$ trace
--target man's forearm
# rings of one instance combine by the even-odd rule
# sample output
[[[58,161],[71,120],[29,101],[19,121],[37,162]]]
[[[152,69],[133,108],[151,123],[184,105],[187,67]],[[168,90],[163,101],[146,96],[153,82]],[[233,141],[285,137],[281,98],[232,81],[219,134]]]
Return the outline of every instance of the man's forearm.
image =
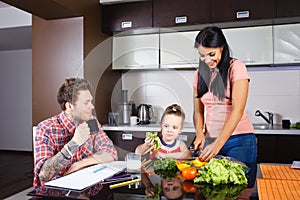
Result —
[[[99,151],[94,154],[93,155],[93,159],[94,157],[96,161],[97,160],[98,163],[103,163],[110,162],[114,161],[114,158],[108,153],[103,151]]]
[[[42,167],[40,172],[39,175],[40,180],[44,182],[48,181],[60,172],[70,161],[66,156],[67,155],[71,157],[76,151],[78,147],[78,146],[75,142],[71,140],[67,145],[68,150],[64,149],[67,147],[65,147],[59,152],[54,156],[45,161],[45,162]]]

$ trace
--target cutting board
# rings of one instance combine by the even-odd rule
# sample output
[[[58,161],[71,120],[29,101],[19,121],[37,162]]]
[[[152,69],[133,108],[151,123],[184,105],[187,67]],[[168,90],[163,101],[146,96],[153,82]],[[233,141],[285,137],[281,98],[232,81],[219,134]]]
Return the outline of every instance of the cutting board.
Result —
[[[272,179],[258,178],[257,181],[257,186],[258,190],[259,200],[299,200],[300,198],[300,181],[294,180],[290,180]]]
[[[260,168],[262,173],[262,177],[265,178],[275,179],[290,180],[299,180],[300,182],[300,170],[298,169],[294,169],[289,166],[280,165],[268,164],[260,164]],[[299,189],[300,191],[300,188]]]

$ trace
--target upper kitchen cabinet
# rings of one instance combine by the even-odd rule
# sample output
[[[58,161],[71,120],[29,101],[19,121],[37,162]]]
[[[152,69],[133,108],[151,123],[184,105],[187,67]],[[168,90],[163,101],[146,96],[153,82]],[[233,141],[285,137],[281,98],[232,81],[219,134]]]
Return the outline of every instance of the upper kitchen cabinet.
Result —
[[[293,63],[300,63],[300,24],[289,24],[287,25],[277,25],[273,27],[274,29],[274,63],[276,64]]]
[[[159,34],[146,34],[142,35],[118,36],[113,36],[113,52],[112,69],[120,69],[124,70],[131,69],[148,69],[159,68]]]
[[[247,65],[258,65],[273,64],[273,51],[272,30],[272,26],[261,26],[257,27],[236,28],[232,29],[222,29],[229,45],[230,49],[232,52],[231,56],[238,59],[242,61]]]
[[[181,32],[165,33],[161,33],[160,38],[160,50],[161,68],[186,68],[197,67],[199,62],[199,55],[197,50],[194,46],[195,37],[196,37],[199,31],[192,31],[188,32]]]
[[[277,17],[295,17],[300,16],[300,1],[298,0],[277,0]]]
[[[153,27],[170,27],[188,25],[192,25],[210,23],[211,21],[211,11],[210,0],[184,0],[186,1],[178,0],[153,0]]]
[[[261,0],[225,0],[227,1],[221,0],[212,0],[212,6],[211,13],[213,23],[218,22],[227,22],[242,21],[249,20],[268,19],[275,18],[276,16],[276,1],[274,0],[264,0],[263,4],[265,5],[263,7],[262,4]]]
[[[108,5],[102,5],[102,32],[112,35],[114,32],[118,32],[132,29],[136,28],[147,27],[152,27],[152,1],[144,1],[140,2],[136,2],[124,3]]]

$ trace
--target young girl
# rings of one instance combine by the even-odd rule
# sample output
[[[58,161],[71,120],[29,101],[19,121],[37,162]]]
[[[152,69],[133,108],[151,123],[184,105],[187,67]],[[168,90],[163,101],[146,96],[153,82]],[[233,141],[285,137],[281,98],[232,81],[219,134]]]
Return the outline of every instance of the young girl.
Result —
[[[143,155],[150,152],[150,158],[162,158],[171,157],[175,159],[192,159],[191,153],[188,149],[186,145],[183,141],[177,139],[178,135],[182,132],[184,120],[185,118],[185,114],[181,107],[176,104],[174,104],[167,107],[164,112],[162,116],[160,125],[161,127],[161,137],[159,137],[159,141],[161,145],[158,150],[154,150],[155,144],[154,138],[146,137],[145,139],[145,143],[140,145],[136,148],[135,152]]]

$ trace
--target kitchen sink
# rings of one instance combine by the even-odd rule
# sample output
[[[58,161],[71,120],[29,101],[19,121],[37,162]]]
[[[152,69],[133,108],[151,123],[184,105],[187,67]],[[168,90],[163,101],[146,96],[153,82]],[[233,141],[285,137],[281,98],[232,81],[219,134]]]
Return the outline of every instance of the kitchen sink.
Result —
[[[261,124],[253,124],[254,129],[259,130],[280,130],[282,129],[282,125],[280,124],[275,124],[272,126],[268,125],[270,124],[263,123]]]
[[[272,127],[267,124],[253,124],[254,129],[271,129],[274,127]]]

